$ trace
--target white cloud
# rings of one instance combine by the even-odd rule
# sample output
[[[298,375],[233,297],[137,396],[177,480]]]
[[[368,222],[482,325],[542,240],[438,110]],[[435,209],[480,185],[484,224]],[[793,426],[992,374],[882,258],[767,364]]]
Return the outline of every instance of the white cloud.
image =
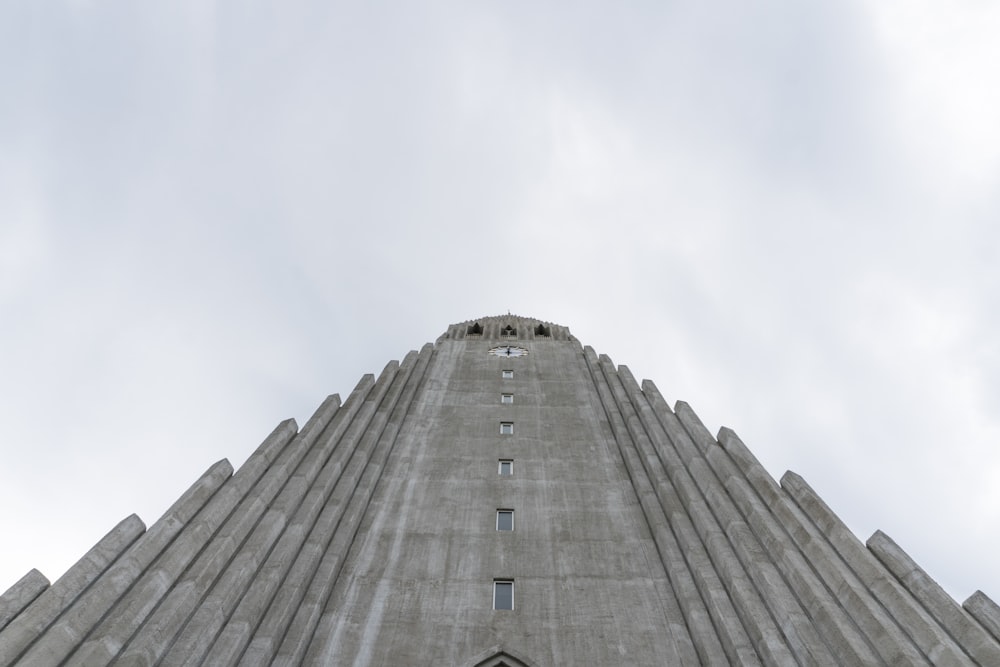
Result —
[[[47,267],[49,252],[49,244],[45,228],[43,203],[37,193],[32,193],[24,180],[16,177],[13,169],[5,169],[0,165],[0,183],[7,183],[7,187],[0,186],[0,218],[6,221],[0,229],[0,303],[10,300],[26,291],[29,284],[38,279]]]
[[[914,168],[927,172],[923,176],[937,190],[951,196],[979,195],[983,188],[995,188],[1000,171],[1000,131],[995,120],[1000,114],[1000,92],[994,82],[1000,61],[1000,45],[994,37],[1000,27],[1000,8],[991,3],[966,0],[944,4],[927,0],[916,2],[886,2],[867,5],[878,40],[892,74],[886,84],[892,87],[897,139],[915,155]]]

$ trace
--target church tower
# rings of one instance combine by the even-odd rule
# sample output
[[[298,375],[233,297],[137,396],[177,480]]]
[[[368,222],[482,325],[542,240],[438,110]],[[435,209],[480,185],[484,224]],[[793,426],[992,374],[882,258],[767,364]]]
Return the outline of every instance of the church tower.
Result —
[[[685,402],[669,407],[652,381],[637,382],[628,369],[580,344],[564,326],[509,314],[451,325],[437,341],[361,380],[345,401],[331,395],[300,430],[292,419],[278,425],[237,472],[225,459],[215,464],[149,529],[134,514],[121,522],[54,584],[33,570],[0,597],[0,666],[349,665],[495,667],[586,665],[1000,665],[1000,607],[979,591],[959,606],[882,531],[862,544],[804,481],[789,471],[776,483],[729,428],[712,436]]]

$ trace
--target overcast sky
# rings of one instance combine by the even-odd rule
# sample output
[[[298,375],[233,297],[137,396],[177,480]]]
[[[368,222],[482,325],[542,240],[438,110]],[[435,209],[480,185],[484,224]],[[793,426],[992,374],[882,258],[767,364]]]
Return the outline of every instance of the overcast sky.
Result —
[[[578,339],[656,383],[668,400],[687,400],[711,430],[732,426],[776,478],[789,468],[801,474],[862,539],[882,528],[960,601],[979,588],[1000,601],[1000,263],[1000,4],[976,0],[804,3],[791,0],[621,3],[560,2],[131,2],[12,0],[0,8],[0,592],[35,566],[53,581],[123,517],[135,511],[149,526],[212,462],[225,457],[238,466],[281,419],[294,416],[301,426],[328,393],[348,394],[361,376],[441,335],[450,323],[509,311],[568,326]]]

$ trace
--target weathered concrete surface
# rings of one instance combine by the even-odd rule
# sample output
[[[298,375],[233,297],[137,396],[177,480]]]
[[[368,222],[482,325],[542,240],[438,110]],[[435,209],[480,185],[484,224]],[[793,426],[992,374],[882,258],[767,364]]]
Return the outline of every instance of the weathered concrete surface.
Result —
[[[214,466],[145,534],[137,518],[126,520],[53,586],[33,572],[0,598],[0,665],[260,665],[277,664],[518,666],[569,665],[1000,665],[1000,608],[980,593],[958,606],[889,539],[878,532],[865,547],[800,477],[788,472],[778,485],[729,428],[712,437],[687,403],[669,407],[655,386],[577,342],[563,326],[505,315],[452,325],[437,341],[361,381],[342,407],[336,395],[327,399],[299,433],[291,420],[279,425],[235,475],[226,461]],[[514,581],[514,610],[493,610],[493,584],[497,579]],[[514,509],[514,531],[496,531],[497,509]],[[509,344],[528,352],[516,357],[489,353]],[[498,475],[497,460],[514,460],[514,475]],[[501,435],[498,422],[514,422],[514,434]]]
[[[991,599],[981,591],[976,591],[963,603],[963,607],[991,634],[994,639],[1000,640],[1000,607]]]
[[[0,656],[17,656],[82,594],[145,530],[145,525],[134,513],[122,521],[93,547],[53,585],[46,590],[0,634]]]
[[[49,580],[36,569],[32,569],[5,592],[0,598],[0,630],[6,627],[10,621],[18,615],[49,586]]]
[[[974,620],[893,541],[883,531],[877,531],[868,539],[867,546],[886,567],[921,604],[928,610],[935,620],[951,634],[968,654],[980,664],[991,665],[1000,665],[1000,645]]]

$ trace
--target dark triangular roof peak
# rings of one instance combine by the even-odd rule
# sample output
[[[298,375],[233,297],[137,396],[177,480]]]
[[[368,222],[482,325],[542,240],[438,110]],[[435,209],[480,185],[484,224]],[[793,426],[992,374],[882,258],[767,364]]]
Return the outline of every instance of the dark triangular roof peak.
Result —
[[[522,657],[515,655],[508,650],[501,650],[497,645],[480,654],[473,659],[472,667],[532,667],[532,663]]]

